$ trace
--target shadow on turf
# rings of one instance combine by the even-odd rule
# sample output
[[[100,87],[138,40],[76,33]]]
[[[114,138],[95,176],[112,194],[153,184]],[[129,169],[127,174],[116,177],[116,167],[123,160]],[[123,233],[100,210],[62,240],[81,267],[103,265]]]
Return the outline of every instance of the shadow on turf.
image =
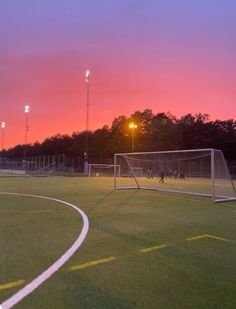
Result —
[[[115,190],[112,190],[110,191],[97,200],[93,205],[93,206],[97,206],[104,202],[109,196],[111,196],[114,191]]]
[[[114,194],[115,194],[116,191],[112,190],[110,191],[96,201],[93,205],[93,206],[97,206],[103,203],[106,199]],[[129,200],[136,194],[138,190],[131,190],[129,195],[125,199],[120,202],[118,206],[122,206],[123,205]]]
[[[122,230],[117,229],[113,226],[104,224],[104,220],[105,216],[103,214],[100,219],[103,221],[100,221],[98,216],[96,216],[96,221],[90,219],[90,226],[96,230],[96,229],[99,231],[109,235],[117,237],[128,242],[137,243],[135,244],[142,245],[146,245],[146,246],[155,244],[149,240],[142,237],[138,237],[133,234],[126,233],[121,231]],[[110,210],[108,215],[109,217],[113,215],[116,211],[117,207],[125,206],[127,202],[131,199],[137,194],[138,190],[132,190],[130,191],[125,191],[129,193],[129,194],[117,204],[116,203],[111,212]],[[101,198],[93,204],[93,208],[95,211],[95,206],[101,205],[103,203],[114,194],[116,194],[117,191],[112,190],[107,193]]]

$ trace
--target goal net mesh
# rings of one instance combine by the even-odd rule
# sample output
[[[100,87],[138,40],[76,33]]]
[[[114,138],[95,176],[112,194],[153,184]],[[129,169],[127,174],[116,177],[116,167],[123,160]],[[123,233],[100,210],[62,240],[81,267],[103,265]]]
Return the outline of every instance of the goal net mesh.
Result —
[[[164,151],[160,152],[132,153],[115,154],[114,164],[120,166],[120,175],[114,177],[114,183],[115,189],[122,189],[135,188],[155,190],[188,194],[207,196],[212,197],[213,201],[231,200],[236,198],[235,189],[222,151],[214,149],[198,149],[196,150]]]
[[[119,176],[120,176],[120,167],[119,165],[107,164],[89,164],[89,177],[94,176],[99,177],[97,176],[110,177],[108,176],[113,177],[114,175]]]

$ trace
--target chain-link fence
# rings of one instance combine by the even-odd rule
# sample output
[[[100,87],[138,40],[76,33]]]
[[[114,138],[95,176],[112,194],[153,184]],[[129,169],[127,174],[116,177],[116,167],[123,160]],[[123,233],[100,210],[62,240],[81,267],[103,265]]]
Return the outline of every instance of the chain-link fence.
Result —
[[[35,176],[45,175],[49,176],[52,175],[75,176],[84,174],[84,158],[77,156],[67,156],[63,154],[58,155],[51,155],[31,156],[15,158],[0,157],[0,173],[15,174],[23,174]],[[89,163],[108,164],[112,164],[114,159],[101,159],[91,158]]]

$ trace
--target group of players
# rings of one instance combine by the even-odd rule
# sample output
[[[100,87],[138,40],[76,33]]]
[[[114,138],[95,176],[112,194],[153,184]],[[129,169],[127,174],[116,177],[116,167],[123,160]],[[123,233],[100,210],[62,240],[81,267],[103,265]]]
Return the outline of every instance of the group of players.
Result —
[[[176,170],[174,171],[169,171],[162,169],[158,174],[156,177],[160,179],[159,180],[160,183],[164,183],[165,178],[172,178],[172,177],[176,179],[178,178],[182,180],[185,180],[185,177],[184,172],[180,172]],[[149,179],[153,179],[155,177],[153,173],[153,170],[149,169],[147,172],[147,178]],[[132,171],[130,174],[130,178],[132,178],[134,177],[134,173]]]
[[[164,170],[161,170],[157,177],[160,177],[159,181],[160,183],[164,183],[164,179],[167,177],[170,178],[172,177],[176,179],[178,178],[182,180],[186,179],[185,178],[184,172],[180,172],[176,170],[174,171],[167,171],[163,169]],[[153,172],[152,170],[148,170],[147,173],[147,178],[149,179],[154,178]]]

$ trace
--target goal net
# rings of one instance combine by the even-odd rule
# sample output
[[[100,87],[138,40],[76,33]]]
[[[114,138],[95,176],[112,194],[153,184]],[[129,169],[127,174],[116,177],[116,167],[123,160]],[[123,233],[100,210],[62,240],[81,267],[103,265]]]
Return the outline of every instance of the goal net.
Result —
[[[211,149],[197,149],[193,150],[166,151],[152,152],[128,153],[114,154],[114,164],[120,166],[120,174],[114,174],[114,189],[145,189],[187,194],[211,197],[213,202],[232,200],[236,200],[236,193],[234,185],[229,172],[228,167],[223,154],[221,150]],[[142,176],[137,175],[137,169],[142,171]]]
[[[143,175],[143,168],[141,167],[132,167],[131,175],[132,173],[137,177],[142,177]]]
[[[120,167],[119,165],[109,164],[89,164],[89,171],[88,175],[89,177],[94,176],[108,176],[112,177],[115,176],[119,177],[120,175]]]
[[[36,169],[32,171],[29,171],[28,174],[32,176],[39,176],[37,177],[44,176],[53,176],[55,175],[56,167],[54,162],[52,163],[47,165],[43,167]]]

